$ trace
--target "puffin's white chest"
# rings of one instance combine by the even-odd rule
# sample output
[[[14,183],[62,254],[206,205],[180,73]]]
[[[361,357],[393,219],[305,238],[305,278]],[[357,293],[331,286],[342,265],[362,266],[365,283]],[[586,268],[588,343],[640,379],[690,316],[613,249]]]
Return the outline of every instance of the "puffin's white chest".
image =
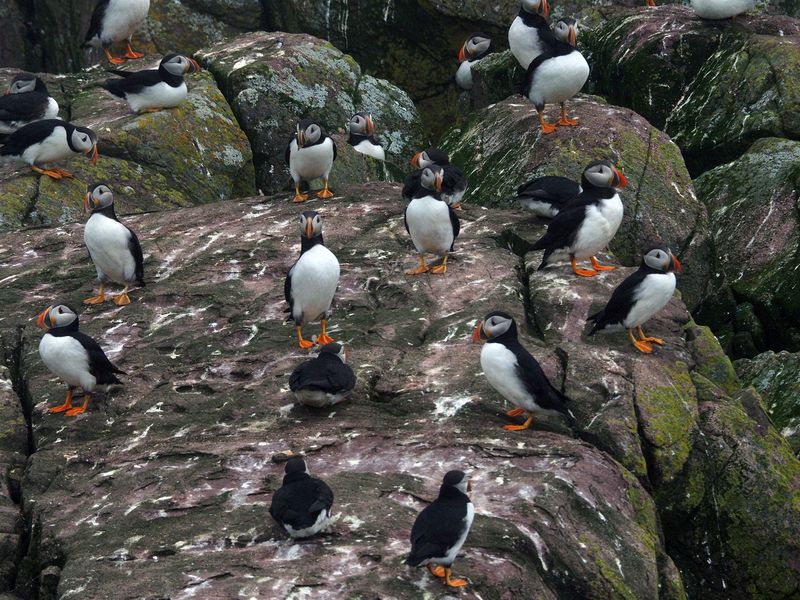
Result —
[[[318,320],[323,317],[330,309],[338,284],[340,272],[340,267],[337,257],[327,248],[321,244],[317,244],[301,256],[291,270],[291,292],[293,304],[292,317],[299,322],[305,322]]]
[[[520,379],[518,372],[518,362],[514,353],[501,343],[493,342],[487,342],[482,349],[480,357],[481,367],[487,379],[494,389],[514,405],[529,411],[535,410],[536,406],[535,402]]]
[[[63,160],[73,155],[74,153],[68,144],[66,131],[64,127],[59,125],[54,128],[52,133],[46,138],[40,142],[33,144],[23,151],[21,159],[30,165],[45,165],[49,163]]]
[[[609,241],[614,237],[620,226],[623,218],[624,208],[619,194],[615,194],[612,198],[600,200],[599,209],[602,215],[607,220],[610,236]]]
[[[732,17],[750,10],[755,7],[755,0],[691,0],[691,6],[699,17],[707,19],[723,19]]]
[[[575,255],[576,259],[585,259],[595,255],[607,246],[613,236],[608,220],[603,215],[598,206],[594,205],[586,206],[584,218],[580,225],[575,237],[575,241],[569,249],[570,253]]]
[[[174,87],[164,82],[160,82],[152,86],[145,87],[141,91],[134,93],[127,93],[125,98],[133,112],[139,112],[144,109],[151,108],[171,108],[179,105],[188,96],[188,89],[184,81],[179,86]]]
[[[530,64],[543,50],[539,34],[537,29],[526,25],[518,15],[512,23],[509,29],[508,35],[509,47],[512,53],[522,68],[527,69]]]
[[[419,253],[429,253],[442,256],[449,252],[454,240],[448,204],[431,196],[412,199],[407,208],[405,216],[411,238],[416,248]]]
[[[98,275],[101,280],[105,278],[122,283],[129,282],[134,279],[136,264],[129,247],[130,233],[126,227],[117,221],[100,214],[93,214],[87,221],[84,231],[84,241],[91,257],[98,271]]]
[[[58,117],[59,110],[59,106],[57,102],[53,97],[48,97],[48,102],[43,114],[39,119],[54,119]]]
[[[576,50],[568,54],[551,58],[540,64],[534,73],[528,96],[532,103],[537,106],[544,104],[559,103],[570,99],[581,90],[589,76],[589,66],[582,54]]]
[[[295,139],[291,141],[290,148],[289,168],[293,178],[297,181],[302,180],[312,180],[319,177],[327,177],[332,167],[334,158],[334,141],[328,137],[320,144],[299,148]]]
[[[374,144],[369,139],[365,139],[353,146],[356,151],[379,160],[384,161],[385,159],[385,152],[382,146]]]
[[[456,82],[459,87],[464,90],[471,90],[473,85],[472,72],[472,66],[480,61],[468,61],[468,60],[461,63],[456,73]]]
[[[122,41],[132,36],[147,17],[150,5],[150,0],[110,0],[103,20],[101,33],[102,41],[106,44]]]
[[[624,320],[623,325],[627,328],[632,328],[643,324],[664,308],[672,297],[676,287],[676,278],[674,273],[648,274],[640,284],[634,298],[633,306]]]
[[[41,339],[39,346],[39,354],[46,367],[70,387],[80,387],[87,392],[91,392],[96,384],[96,380],[89,370],[89,355],[79,341],[69,336],[54,336],[46,332]]]

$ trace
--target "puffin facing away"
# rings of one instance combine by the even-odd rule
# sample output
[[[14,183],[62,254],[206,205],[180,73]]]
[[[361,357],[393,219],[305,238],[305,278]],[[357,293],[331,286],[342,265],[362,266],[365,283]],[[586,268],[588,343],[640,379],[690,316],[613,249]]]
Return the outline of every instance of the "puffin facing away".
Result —
[[[352,393],[356,384],[356,378],[352,369],[346,362],[346,349],[341,345],[334,342],[323,346],[316,358],[303,362],[295,368],[290,377],[289,382],[290,389],[299,403],[304,405],[320,408],[334,405],[347,399]]]
[[[310,476],[305,461],[299,457],[293,457],[287,462],[282,486],[274,493],[269,511],[277,523],[283,527],[292,538],[296,539],[310,537],[325,529],[329,521],[334,498],[332,490],[324,481]]]
[[[523,69],[527,69],[532,61],[549,47],[552,42],[552,34],[547,19],[549,12],[547,0],[521,0],[520,10],[517,16],[513,21],[508,32],[508,41],[511,52]]]
[[[300,216],[301,234],[301,255],[290,270],[285,281],[285,298],[288,304],[289,319],[294,319],[299,345],[303,350],[313,347],[314,343],[303,338],[302,327],[307,322],[321,320],[321,333],[315,340],[321,347],[336,341],[326,334],[326,319],[330,315],[332,302],[339,282],[340,268],[338,259],[324,244],[322,232],[322,218],[316,211],[306,211]]]
[[[445,475],[437,498],[419,513],[413,525],[410,538],[411,544],[411,551],[405,561],[408,566],[427,566],[432,575],[443,579],[443,583],[449,587],[457,588],[467,586],[467,580],[452,577],[451,567],[467,537],[474,518],[474,507],[467,494],[472,488],[465,472],[454,470]]]
[[[614,270],[616,267],[600,265],[595,255],[606,247],[613,238],[621,223],[624,209],[617,189],[627,187],[627,179],[612,163],[606,160],[591,162],[585,169],[582,176],[582,192],[559,211],[550,224],[545,235],[533,245],[532,249],[545,251],[539,270],[543,269],[549,265],[552,258],[564,255],[569,256],[573,271],[577,276],[590,277],[595,276],[600,271]],[[591,258],[593,269],[582,269],[577,267],[576,260],[581,260]]]
[[[96,269],[100,287],[98,295],[84,300],[84,304],[99,304],[105,301],[105,284],[110,281],[121,283],[125,286],[122,292],[112,299],[119,306],[130,304],[128,293],[129,287],[137,284],[144,287],[143,254],[138,237],[131,229],[119,222],[115,213],[113,195],[110,189],[103,184],[89,186],[85,199],[85,208],[90,214],[84,230],[84,241]]]
[[[349,133],[348,142],[356,151],[381,161],[385,161],[385,152],[379,141],[374,136],[375,128],[372,116],[363,112],[359,112],[354,115],[349,122],[348,127]]]
[[[34,74],[23,72],[15,76],[6,95],[0,97],[0,135],[9,134],[32,122],[45,119],[54,119],[58,117],[59,107],[57,101],[51,97],[43,81]]]
[[[39,349],[40,357],[47,368],[67,385],[68,389],[64,404],[51,408],[52,413],[63,412],[70,417],[83,413],[88,407],[93,391],[97,385],[121,384],[115,374],[126,374],[111,363],[95,340],[79,331],[78,315],[73,309],[63,303],[46,308],[38,317],[36,325],[46,331],[40,342]],[[73,390],[80,387],[84,393],[84,403],[79,407],[72,407]]]
[[[481,351],[480,362],[485,376],[495,390],[518,408],[506,412],[511,418],[528,412],[528,417],[523,425],[504,425],[504,430],[519,431],[529,428],[533,421],[535,413],[561,413],[571,426],[575,419],[566,405],[570,400],[552,385],[536,360],[519,342],[516,323],[512,316],[502,311],[495,311],[488,314],[477,326],[472,337],[472,343],[486,342]]]
[[[691,0],[691,7],[700,18],[712,20],[718,20],[730,18],[746,12],[754,8],[756,0]]]
[[[411,164],[416,170],[406,177],[402,193],[404,199],[411,200],[420,188],[420,178],[423,170],[427,167],[435,165],[443,169],[443,175],[441,197],[448,205],[455,209],[459,209],[467,187],[467,181],[462,171],[456,166],[451,164],[447,153],[438,148],[431,147],[414,155],[411,160]]]
[[[593,336],[596,332],[618,324],[625,328],[634,346],[640,351],[648,354],[653,352],[652,344],[663,345],[664,341],[659,338],[645,336],[641,326],[666,306],[673,295],[676,287],[676,273],[682,273],[681,264],[667,247],[656,247],[646,253],[638,270],[628,277],[616,288],[604,309],[588,317],[594,324],[589,334]],[[633,329],[638,329],[639,339],[634,338]]]
[[[10,134],[0,147],[0,156],[28,164],[34,172],[58,179],[72,176],[71,172],[55,167],[47,167],[52,163],[61,161],[78,154],[91,154],[92,165],[96,164],[99,153],[97,147],[97,136],[91,129],[76,126],[57,119],[45,119],[28,124]]]
[[[460,63],[456,75],[456,82],[459,87],[464,90],[471,90],[473,85],[472,72],[472,67],[479,63],[481,59],[493,52],[492,39],[487,35],[481,32],[477,32],[470,35],[460,49],[458,58]]]
[[[322,176],[324,187],[316,194],[319,199],[329,199],[335,195],[328,188],[329,175],[337,154],[336,146],[334,140],[329,136],[318,122],[312,119],[303,119],[297,124],[295,133],[286,148],[285,159],[295,186],[295,194],[293,201],[298,203],[308,200],[309,195],[300,191],[301,180],[310,181]]]
[[[188,95],[188,89],[184,80],[184,74],[200,71],[200,66],[195,60],[172,52],[162,59],[158,68],[135,72],[118,70],[112,72],[122,77],[107,79],[101,86],[112,94],[126,101],[131,111],[135,113],[154,112],[178,106]]]
[[[113,64],[122,64],[126,59],[135,59],[142,58],[144,54],[134,51],[131,46],[131,37],[147,18],[151,0],[100,0],[96,6],[92,15],[90,25],[84,41],[83,47],[102,48],[108,60]],[[109,51],[110,45],[127,40],[127,48],[123,59],[115,57]]]
[[[547,218],[553,218],[573,199],[581,193],[582,189],[578,183],[568,178],[557,176],[546,176],[533,179],[518,187],[516,199],[522,206],[532,211],[539,216]]]

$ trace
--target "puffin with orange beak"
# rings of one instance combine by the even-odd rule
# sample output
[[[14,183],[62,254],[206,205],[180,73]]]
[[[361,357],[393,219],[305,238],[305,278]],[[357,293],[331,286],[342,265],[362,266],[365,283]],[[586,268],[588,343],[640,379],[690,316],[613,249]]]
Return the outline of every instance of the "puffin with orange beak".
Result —
[[[317,192],[316,196],[321,199],[331,199],[334,195],[328,187],[329,175],[337,155],[336,143],[325,131],[320,123],[313,119],[303,119],[296,126],[295,133],[287,146],[285,153],[285,159],[295,186],[295,194],[293,201],[297,203],[306,201],[309,197],[309,193],[301,193],[301,182],[319,178],[323,178],[323,189]]]
[[[99,385],[122,384],[116,375],[126,373],[112,364],[96,341],[79,330],[78,314],[66,304],[57,304],[48,307],[38,316],[36,325],[45,331],[39,346],[39,354],[46,367],[69,387],[64,404],[49,409],[53,413],[64,412],[66,416],[73,417],[86,411],[95,388]],[[73,391],[80,388],[84,394],[82,406],[72,407]]]
[[[459,209],[467,188],[467,181],[462,171],[456,166],[451,164],[447,153],[437,147],[432,147],[417,153],[411,158],[411,166],[416,169],[405,178],[402,194],[404,199],[410,201],[420,189],[420,178],[423,170],[427,167],[434,165],[441,167],[443,171],[441,198],[452,208]]]
[[[613,326],[621,326],[626,329],[633,345],[641,352],[649,354],[653,352],[652,344],[663,345],[665,340],[659,338],[646,336],[641,326],[665,307],[674,294],[676,286],[676,273],[682,273],[681,263],[667,247],[654,247],[644,255],[639,269],[623,281],[614,291],[607,305],[600,311],[587,318],[594,323],[589,335]],[[639,334],[638,340],[634,335],[634,329]]]
[[[33,171],[56,180],[73,176],[70,172],[60,168],[47,166],[53,163],[80,154],[91,155],[91,164],[96,164],[99,155],[97,147],[97,135],[90,129],[78,126],[56,119],[47,119],[30,123],[11,133],[0,147],[0,156],[28,164]]]
[[[533,245],[533,250],[545,250],[539,271],[550,265],[552,259],[564,256],[569,257],[574,273],[585,278],[595,276],[601,271],[613,270],[617,267],[601,265],[594,256],[606,248],[616,233],[622,221],[623,213],[623,205],[618,190],[627,187],[628,183],[624,175],[609,160],[599,160],[591,163],[584,169],[581,182],[582,192],[561,209],[551,222],[545,235]],[[592,269],[578,268],[576,260],[591,259]]]
[[[124,290],[112,300],[119,306],[130,304],[128,292],[130,286],[135,285],[144,286],[143,254],[139,240],[134,232],[119,221],[115,213],[113,195],[109,187],[103,184],[96,185],[92,184],[88,188],[84,201],[86,212],[91,213],[84,230],[84,241],[90,256],[95,265],[100,286],[98,295],[84,300],[84,304],[100,304],[106,300],[105,285],[110,281],[124,284]]]
[[[54,119],[58,117],[59,106],[56,100],[50,96],[46,86],[40,78],[33,74],[25,72],[21,72],[14,77],[8,90],[0,99],[0,135],[6,135],[34,121],[45,119]]]
[[[460,221],[453,210],[441,197],[444,170],[439,165],[431,165],[422,170],[419,188],[405,210],[405,226],[419,255],[420,267],[406,272],[410,275],[416,275],[428,272],[442,274],[446,272],[448,255],[453,250],[455,241],[460,231]],[[425,258],[426,252],[443,258],[441,264],[433,267],[426,265]]]
[[[374,135],[375,129],[374,123],[371,115],[363,112],[359,112],[354,115],[349,122],[348,127],[349,136],[347,141],[356,151],[381,161],[385,161],[385,152],[383,147]]]
[[[536,360],[519,342],[516,322],[512,316],[502,311],[492,311],[477,326],[472,337],[472,342],[476,344],[485,342],[481,352],[480,360],[482,369],[492,387],[516,407],[505,414],[514,417],[527,413],[527,420],[521,425],[505,425],[504,429],[511,431],[519,431],[529,428],[533,422],[534,413],[561,414],[571,426],[575,420],[567,405],[570,401],[566,396],[552,385]]]
[[[553,37],[548,22],[549,9],[547,0],[521,0],[519,13],[510,26],[508,33],[509,48],[519,64],[523,69],[527,69],[532,61],[549,47]]]
[[[470,35],[461,48],[458,55],[459,63],[459,67],[456,73],[456,82],[459,87],[464,90],[471,90],[473,85],[472,74],[471,69],[483,58],[493,51],[492,39],[487,35],[481,32],[477,32]]]
[[[126,101],[131,111],[135,113],[156,112],[178,106],[188,95],[188,89],[183,75],[200,71],[200,65],[193,59],[177,53],[167,54],[161,61],[157,69],[150,69],[136,72],[119,70],[110,71],[122,77],[107,79],[101,86],[113,95]]]

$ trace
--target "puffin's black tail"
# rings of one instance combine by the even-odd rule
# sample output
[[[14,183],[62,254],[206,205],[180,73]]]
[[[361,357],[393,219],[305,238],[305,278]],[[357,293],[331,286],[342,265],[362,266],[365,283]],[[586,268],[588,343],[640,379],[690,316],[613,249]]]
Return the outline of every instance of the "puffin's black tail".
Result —
[[[598,331],[604,329],[607,324],[605,317],[605,309],[598,312],[587,317],[587,322],[593,322],[593,326],[588,335],[592,336]]]
[[[108,91],[113,95],[122,98],[126,97],[122,86],[124,79],[110,78],[100,84],[100,86]]]
[[[569,409],[567,405],[572,402],[569,398],[559,390],[553,386],[553,391],[560,400],[558,410],[565,418],[570,427],[573,427],[575,423],[575,418],[573,414]]]

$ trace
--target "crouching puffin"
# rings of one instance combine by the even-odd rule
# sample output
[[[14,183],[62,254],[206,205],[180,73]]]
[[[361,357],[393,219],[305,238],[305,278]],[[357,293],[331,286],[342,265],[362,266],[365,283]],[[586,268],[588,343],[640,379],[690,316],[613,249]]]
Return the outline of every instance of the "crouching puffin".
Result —
[[[172,53],[165,56],[161,61],[158,68],[133,72],[118,70],[111,71],[122,77],[107,79],[101,86],[112,94],[126,101],[131,111],[135,113],[154,112],[178,106],[188,95],[188,89],[184,79],[185,74],[200,71],[200,65],[193,59],[177,53]]]
[[[385,152],[379,141],[374,137],[375,126],[371,115],[363,112],[359,112],[354,115],[349,122],[348,127],[349,136],[347,141],[356,151],[381,161],[385,161]]]
[[[420,178],[423,170],[427,167],[434,165],[441,167],[443,171],[441,197],[447,204],[455,209],[459,208],[467,187],[467,181],[462,171],[450,162],[448,154],[439,148],[431,147],[414,155],[411,160],[411,165],[416,169],[405,178],[402,194],[404,199],[411,200],[420,188]]]
[[[547,218],[553,218],[573,199],[581,193],[582,189],[578,183],[568,178],[557,176],[546,176],[535,178],[518,187],[516,199],[522,206],[532,211],[539,216]]]
[[[604,309],[588,317],[594,324],[589,335],[593,335],[598,331],[617,325],[625,328],[634,346],[640,351],[648,354],[653,352],[652,344],[663,345],[664,341],[659,338],[645,336],[641,326],[661,310],[673,296],[676,286],[676,273],[682,273],[681,264],[668,248],[656,247],[646,253],[638,270],[628,277],[616,288]],[[634,338],[633,329],[638,331],[639,339]]]
[[[301,193],[300,189],[301,181],[309,181],[321,177],[323,181],[323,189],[317,192],[317,197],[321,199],[329,199],[335,195],[328,188],[329,175],[337,154],[336,145],[333,139],[329,136],[318,122],[312,119],[303,119],[297,124],[295,133],[288,145],[285,152],[285,161],[289,167],[290,173],[295,185],[295,194],[293,202],[305,202],[310,196],[306,193]]]
[[[508,32],[508,41],[511,52],[523,69],[527,69],[532,61],[549,47],[552,41],[552,34],[547,19],[549,13],[547,0],[521,0],[520,10],[517,16],[513,21]]]
[[[754,8],[757,0],[691,0],[691,7],[700,18],[712,20],[718,20],[730,18],[746,12]]]
[[[323,346],[316,358],[306,361],[296,367],[290,376],[289,383],[290,389],[299,403],[304,405],[320,408],[334,405],[347,399],[353,392],[356,382],[356,378],[352,368],[346,362],[346,349],[341,345],[334,342]]]
[[[0,147],[0,156],[28,164],[33,171],[57,179],[72,177],[71,173],[63,169],[55,167],[49,168],[49,164],[66,159],[77,154],[91,154],[92,165],[96,164],[99,154],[97,146],[97,136],[91,129],[76,126],[57,119],[45,119],[28,124],[10,134]]]
[[[58,117],[59,107],[57,101],[50,96],[46,86],[40,78],[30,73],[22,72],[15,76],[6,94],[0,98],[0,135],[9,134],[32,122],[45,119],[54,119]]]
[[[52,413],[65,412],[66,416],[73,417],[86,411],[96,385],[122,384],[116,375],[126,373],[112,364],[96,341],[79,330],[78,316],[74,310],[63,303],[47,307],[38,317],[36,325],[45,330],[39,345],[39,354],[46,367],[66,384],[68,389],[64,404],[51,408]],[[84,394],[83,404],[77,408],[72,406],[73,390],[80,387]]]
[[[286,464],[282,486],[274,493],[269,511],[272,517],[294,539],[310,537],[325,529],[329,522],[334,498],[332,490],[324,481],[310,476],[305,461],[299,457],[292,457]]]
[[[422,170],[419,188],[405,210],[404,220],[406,228],[419,255],[420,264],[418,268],[408,271],[407,275],[418,275],[429,271],[433,273],[442,274],[446,272],[448,255],[453,249],[460,230],[460,222],[454,211],[441,197],[442,183],[444,173],[442,168],[436,165],[432,165]],[[426,266],[424,253],[433,254],[442,258],[442,264],[432,267]]]
[[[147,18],[150,6],[150,0],[100,0],[97,4],[92,15],[90,25],[84,41],[83,47],[102,48],[108,60],[113,64],[122,64],[127,59],[135,59],[142,58],[144,54],[134,51],[131,46],[131,37]],[[110,53],[109,48],[112,44],[124,41],[127,40],[127,48],[123,59],[115,57]]]
[[[110,281],[121,283],[125,286],[122,292],[112,299],[118,305],[127,305],[131,302],[127,292],[132,284],[144,286],[143,255],[139,240],[133,231],[118,220],[115,212],[113,195],[110,189],[103,184],[89,186],[85,199],[85,210],[91,214],[84,229],[84,241],[96,269],[100,286],[98,295],[84,300],[84,304],[99,304],[105,301],[105,284]]]
[[[473,85],[472,72],[472,67],[479,63],[481,59],[490,54],[493,50],[491,37],[483,33],[478,32],[470,35],[461,48],[459,52],[458,59],[460,64],[456,73],[456,82],[459,87],[464,90],[471,90]]]
[[[565,255],[569,256],[573,271],[577,276],[590,277],[595,276],[600,271],[614,270],[616,267],[600,265],[594,256],[606,247],[616,233],[621,223],[623,215],[623,206],[617,189],[627,187],[627,178],[607,159],[591,162],[585,169],[582,176],[582,192],[555,216],[544,236],[533,245],[533,250],[545,250],[539,271],[550,265],[551,258]],[[575,261],[591,258],[593,269],[578,268]]]
[[[284,286],[285,297],[288,304],[289,319],[294,319],[300,348],[307,349],[313,347],[314,343],[303,338],[302,327],[307,322],[321,320],[321,333],[315,340],[318,345],[325,346],[336,341],[326,334],[326,319],[330,315],[332,302],[339,282],[340,268],[338,259],[324,244],[322,232],[322,218],[316,211],[306,211],[300,216],[301,234],[301,255],[289,271]]]
[[[467,475],[459,470],[452,470],[445,475],[437,498],[419,513],[413,525],[410,538],[411,544],[411,551],[405,561],[408,566],[427,566],[432,575],[443,579],[443,583],[449,587],[465,587],[467,583],[466,579],[453,578],[451,568],[469,533],[474,517],[474,507],[467,494],[472,489]]]
[[[571,426],[575,419],[566,405],[570,400],[551,384],[535,358],[519,343],[516,323],[512,316],[502,311],[495,311],[488,314],[477,326],[471,339],[474,344],[486,342],[481,351],[480,360],[483,371],[488,381],[496,391],[517,407],[507,412],[507,416],[513,417],[528,413],[526,421],[521,425],[506,425],[502,428],[511,431],[527,430],[533,422],[535,413],[554,414],[558,413],[564,416]]]

